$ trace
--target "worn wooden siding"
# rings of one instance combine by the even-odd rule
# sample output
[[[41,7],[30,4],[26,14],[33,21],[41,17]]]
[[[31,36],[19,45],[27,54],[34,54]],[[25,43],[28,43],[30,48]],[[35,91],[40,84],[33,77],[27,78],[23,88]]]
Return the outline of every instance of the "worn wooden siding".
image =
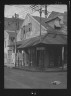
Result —
[[[26,35],[26,39],[31,38],[37,36],[41,35],[40,34],[40,24],[36,23],[38,22],[34,20],[31,16],[27,15],[22,26],[26,25],[31,22],[32,24],[32,31],[31,32],[27,32]],[[41,27],[41,33],[44,34],[46,33],[45,28]]]

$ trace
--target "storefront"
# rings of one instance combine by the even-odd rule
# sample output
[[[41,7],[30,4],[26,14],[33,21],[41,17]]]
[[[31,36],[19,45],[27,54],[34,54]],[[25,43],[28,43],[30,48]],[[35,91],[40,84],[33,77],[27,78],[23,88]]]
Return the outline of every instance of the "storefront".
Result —
[[[22,53],[21,53],[23,57],[22,62],[23,62],[22,66],[25,67],[25,66],[37,68],[51,68],[63,66],[62,57],[62,47],[64,46],[60,45],[56,46],[58,45],[44,45],[43,43],[41,47],[40,44],[37,46],[35,46],[24,49],[23,48],[20,52],[22,52],[23,49],[23,55]],[[64,59],[65,57],[64,62],[66,58],[67,60],[66,55],[64,55]],[[65,49],[65,46],[64,47]]]
[[[62,41],[62,40],[61,36],[60,38],[55,38],[47,37],[43,39],[41,40],[43,41],[39,42],[40,38],[38,38],[34,40],[35,39],[31,40],[33,39],[28,40],[28,44],[27,42],[22,44],[22,45],[18,47],[18,51],[19,50],[23,51],[22,50],[24,51],[23,55],[24,53],[23,57],[24,55],[23,60],[23,66],[25,67],[26,66],[30,67],[43,68],[50,68],[63,66],[63,65],[67,60],[67,54],[66,56],[67,52],[66,45],[67,47],[66,42],[67,41]],[[61,38],[61,42],[60,40]]]

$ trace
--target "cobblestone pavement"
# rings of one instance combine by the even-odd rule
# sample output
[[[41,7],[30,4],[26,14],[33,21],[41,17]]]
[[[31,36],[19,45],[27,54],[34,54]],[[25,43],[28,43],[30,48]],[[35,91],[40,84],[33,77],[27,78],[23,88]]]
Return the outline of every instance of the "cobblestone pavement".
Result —
[[[4,70],[4,86],[5,90],[6,88],[10,89],[9,88],[19,89],[17,88],[22,89],[33,89],[31,88],[38,89],[66,89],[67,87],[67,72],[33,72],[25,71],[17,69],[9,68],[5,67]],[[58,85],[57,85],[50,83],[54,81],[58,81],[62,82]]]

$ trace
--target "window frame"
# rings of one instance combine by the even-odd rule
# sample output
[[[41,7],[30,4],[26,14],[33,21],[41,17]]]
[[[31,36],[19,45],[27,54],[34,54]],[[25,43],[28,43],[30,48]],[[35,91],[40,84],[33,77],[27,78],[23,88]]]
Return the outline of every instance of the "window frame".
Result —
[[[28,23],[29,28],[29,32],[33,31],[32,30],[32,23],[30,23],[32,22]]]

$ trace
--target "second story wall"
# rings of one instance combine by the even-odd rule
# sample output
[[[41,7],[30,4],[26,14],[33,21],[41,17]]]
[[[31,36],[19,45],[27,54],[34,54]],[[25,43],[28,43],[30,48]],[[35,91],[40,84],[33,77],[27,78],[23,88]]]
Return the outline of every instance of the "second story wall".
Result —
[[[40,23],[38,23],[38,21],[33,18],[33,17],[28,14],[27,14],[24,21],[22,26],[20,32],[18,33],[21,39],[21,40],[31,38],[37,36],[41,35],[40,34]],[[41,34],[43,34],[47,33],[46,28],[42,26],[41,27]]]

